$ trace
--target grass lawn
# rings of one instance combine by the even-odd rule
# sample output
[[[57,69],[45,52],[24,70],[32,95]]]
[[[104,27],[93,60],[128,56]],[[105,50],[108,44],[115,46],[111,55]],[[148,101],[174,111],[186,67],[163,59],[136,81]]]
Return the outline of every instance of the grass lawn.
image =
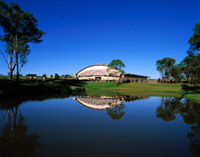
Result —
[[[137,95],[144,96],[161,96],[176,97],[180,97],[184,94],[186,99],[189,99],[195,102],[200,103],[200,94],[196,94],[195,92],[191,91],[184,91],[182,90],[182,86],[179,84],[158,84],[138,83],[124,83],[118,84],[115,88],[115,86],[114,82],[96,82],[88,81],[90,82],[86,82],[83,86],[85,88],[88,95],[115,95],[117,94],[122,95],[139,96]]]
[[[191,100],[192,101],[200,104],[200,94],[187,94],[186,93],[185,98]]]
[[[174,93],[183,93],[182,89],[180,84],[155,84],[137,83],[124,83],[118,84],[115,88],[115,86],[114,82],[85,82],[87,83],[82,86],[88,91],[94,91],[96,90],[101,91],[105,91],[110,90],[108,91],[125,92],[157,92]]]
[[[200,94],[196,94],[200,92],[198,87],[196,91],[192,90],[182,90],[182,86],[179,84],[159,84],[137,83],[121,83],[116,86],[114,82],[101,82],[85,81],[71,80],[73,81],[63,80],[49,80],[45,81],[39,80],[20,80],[18,84],[15,80],[1,79],[0,80],[0,94],[5,94],[7,91],[8,95],[10,92],[15,93],[20,90],[22,90],[26,94],[29,89],[30,94],[37,92],[44,91],[44,93],[48,93],[52,91],[60,91],[66,88],[64,87],[69,88],[73,91],[81,92],[84,87],[85,89],[87,94],[90,95],[108,95],[112,96],[117,95],[142,96],[159,96],[176,97],[180,97],[185,94],[185,98],[189,99],[198,103],[200,103]],[[192,87],[194,86],[190,86],[188,87]]]

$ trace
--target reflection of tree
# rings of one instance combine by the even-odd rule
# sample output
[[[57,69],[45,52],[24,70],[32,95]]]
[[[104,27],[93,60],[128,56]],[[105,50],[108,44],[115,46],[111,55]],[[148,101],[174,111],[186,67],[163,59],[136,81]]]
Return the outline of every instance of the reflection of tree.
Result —
[[[18,107],[13,107],[15,108],[7,109],[4,115],[1,120],[1,122],[0,124],[3,125],[4,120],[6,121],[3,130],[2,134],[0,138],[0,156],[11,156],[16,157],[14,156],[20,157],[24,157],[33,156],[35,151],[39,148],[40,144],[39,145],[38,139],[39,137],[35,135],[27,135],[28,128],[24,124],[24,119],[22,116]]]
[[[169,98],[163,98],[162,96],[162,101],[160,106],[158,108],[157,106],[156,113],[156,117],[163,119],[165,121],[170,121],[176,119],[175,113],[176,114],[178,112],[177,109],[179,105],[179,99],[175,98],[167,97]]]
[[[198,125],[195,125],[191,127],[192,131],[193,132],[188,133],[188,137],[190,141],[191,144],[189,148],[191,153],[196,156],[199,157],[200,155],[200,124],[196,124]]]
[[[191,128],[191,132],[189,132],[187,136],[189,139],[191,144],[189,147],[191,153],[196,156],[200,156],[200,105],[187,100],[184,100],[180,98],[162,98],[162,100],[161,105],[157,108],[156,115],[157,117],[162,119],[166,121],[174,120],[176,118],[175,115],[175,114],[179,113],[183,118],[185,123],[188,124],[194,124]]]
[[[123,109],[125,108],[125,105],[123,104],[118,105],[114,106],[113,107],[111,103],[110,106],[111,104],[111,108],[108,108],[107,111],[107,115],[108,115],[112,118],[110,119],[117,120],[118,120],[122,118],[125,113]]]

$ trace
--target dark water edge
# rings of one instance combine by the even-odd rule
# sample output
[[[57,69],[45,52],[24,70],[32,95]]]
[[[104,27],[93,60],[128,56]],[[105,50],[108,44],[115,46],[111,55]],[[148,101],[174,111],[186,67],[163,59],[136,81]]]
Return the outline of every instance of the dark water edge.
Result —
[[[62,156],[142,156],[200,156],[200,105],[192,102],[183,98],[165,97],[135,96],[124,96],[118,95],[112,96],[75,96],[71,97],[66,95],[58,95],[50,96],[46,95],[41,97],[21,97],[13,99],[4,98],[0,100],[0,156],[53,156],[57,155]],[[176,126],[181,126],[184,128],[176,128]],[[43,128],[45,125],[48,129]],[[155,146],[158,147],[155,151]],[[173,138],[175,140],[173,145]],[[188,132],[185,134],[182,132]]]

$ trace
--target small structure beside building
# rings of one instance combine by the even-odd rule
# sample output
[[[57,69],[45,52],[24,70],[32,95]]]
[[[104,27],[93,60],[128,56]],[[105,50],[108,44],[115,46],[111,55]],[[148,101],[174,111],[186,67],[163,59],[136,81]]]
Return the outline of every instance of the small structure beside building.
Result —
[[[37,75],[35,74],[27,74],[26,77],[26,79],[32,80],[36,80],[37,79]]]

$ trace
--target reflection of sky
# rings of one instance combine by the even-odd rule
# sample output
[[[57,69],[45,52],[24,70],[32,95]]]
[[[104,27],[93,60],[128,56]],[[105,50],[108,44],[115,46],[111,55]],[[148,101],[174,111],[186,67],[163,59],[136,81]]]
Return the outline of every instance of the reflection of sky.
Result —
[[[149,99],[130,102],[125,102],[125,115],[119,120],[112,120],[106,113],[106,111],[91,110],[82,106],[71,98],[49,100],[41,102],[27,102],[20,106],[21,113],[25,118],[25,123],[28,127],[29,132],[40,136],[40,141],[43,146],[38,153],[48,153],[54,155],[58,153],[65,153],[78,155],[78,153],[84,154],[88,153],[94,155],[100,154],[110,156],[110,154],[118,156],[132,154],[137,156],[142,154],[145,155],[152,153],[152,155],[163,156],[169,155],[180,156],[189,156],[189,151],[188,147],[189,143],[187,136],[187,134],[190,130],[188,125],[184,124],[183,120],[178,114],[177,117],[174,121],[166,122],[160,119],[156,118],[155,111],[156,113],[156,107],[160,104],[161,98],[159,97],[150,97]]]

